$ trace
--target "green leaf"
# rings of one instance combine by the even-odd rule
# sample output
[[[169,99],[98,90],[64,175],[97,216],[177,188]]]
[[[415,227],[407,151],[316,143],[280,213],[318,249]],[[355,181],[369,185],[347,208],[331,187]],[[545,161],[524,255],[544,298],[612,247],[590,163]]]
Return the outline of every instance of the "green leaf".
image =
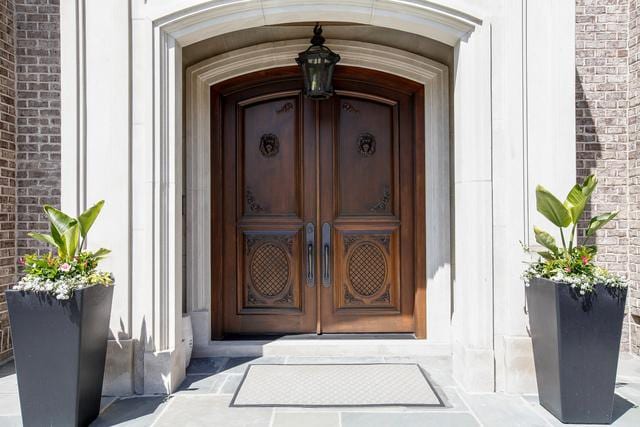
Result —
[[[80,226],[80,233],[82,238],[86,238],[89,230],[93,224],[100,212],[105,203],[103,199],[91,207],[89,208],[78,217],[78,221]]]
[[[53,246],[57,248],[57,244],[54,240],[52,236],[34,232],[30,232],[32,233],[28,233],[29,236],[37,240]]]
[[[57,229],[53,224],[54,223],[50,222],[50,230],[51,236],[58,250],[58,255],[64,258],[66,257],[65,243],[64,242]]]
[[[45,213],[47,214],[52,224],[57,230],[60,236],[62,236],[72,227],[77,224],[77,220],[69,216],[57,209],[49,205],[45,205],[44,208]]]
[[[593,257],[594,256],[597,254],[597,246],[595,245],[587,245],[589,246],[584,246],[585,250]]]
[[[78,248],[80,231],[79,226],[76,220],[74,220],[74,224],[67,229],[65,233],[61,236],[64,243],[65,252],[67,258],[71,258],[75,256]]]
[[[549,260],[555,260],[557,257],[552,253],[548,251],[538,251],[537,253],[543,258]]]
[[[107,256],[111,251],[107,249],[103,248],[101,248],[94,252],[94,256],[98,259],[101,259]]]
[[[548,249],[555,255],[557,255],[559,251],[554,238],[550,234],[539,228],[534,226],[535,238],[536,242]]]
[[[591,197],[590,196],[595,189],[597,185],[598,181],[595,175],[589,175],[583,182],[583,192],[587,197]]]
[[[555,225],[559,227],[566,227],[570,225],[572,220],[569,210],[551,193],[539,184],[536,188],[536,194],[537,210],[553,223]]]
[[[618,210],[614,212],[610,212],[599,215],[592,218],[591,219],[587,228],[586,236],[592,236],[595,232],[601,228],[617,216]]]
[[[585,179],[582,185],[576,184],[570,191],[567,196],[564,206],[569,210],[573,224],[577,223],[582,215],[585,207],[589,199],[597,184],[597,180],[594,175],[591,175]]]

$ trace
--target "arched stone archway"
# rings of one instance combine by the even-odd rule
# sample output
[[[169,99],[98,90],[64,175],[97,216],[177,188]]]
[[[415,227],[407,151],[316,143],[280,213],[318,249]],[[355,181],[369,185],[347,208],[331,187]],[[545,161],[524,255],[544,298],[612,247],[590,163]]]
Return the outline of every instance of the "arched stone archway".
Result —
[[[139,345],[138,370],[144,393],[173,390],[184,376],[184,356],[181,348],[183,240],[182,219],[182,171],[185,138],[190,138],[183,127],[183,84],[181,48],[201,40],[245,28],[292,22],[338,21],[378,26],[429,37],[454,47],[452,167],[451,184],[455,209],[452,217],[454,280],[452,326],[452,347],[455,375],[467,389],[479,391],[494,390],[501,365],[495,361],[506,356],[508,345],[496,340],[496,313],[509,321],[498,325],[500,336],[524,334],[524,320],[516,308],[505,308],[522,294],[505,288],[516,277],[517,260],[495,270],[495,260],[510,256],[519,237],[527,239],[528,220],[532,213],[526,188],[533,167],[546,161],[545,170],[570,162],[575,151],[536,140],[542,152],[552,151],[556,154],[550,161],[534,154],[529,161],[528,135],[565,135],[566,131],[551,130],[572,111],[565,99],[553,116],[517,93],[525,93],[537,100],[548,86],[563,94],[573,81],[573,73],[544,74],[560,56],[550,55],[525,68],[512,83],[504,74],[505,60],[522,65],[529,45],[521,40],[515,60],[505,53],[516,36],[526,39],[530,27],[551,37],[567,29],[560,19],[540,28],[523,12],[527,4],[518,2],[503,11],[486,4],[482,10],[466,1],[324,0],[136,0],[115,5],[77,0],[62,4],[61,36],[63,45],[76,47],[62,52],[63,206],[68,210],[79,210],[94,197],[111,198],[122,212],[105,211],[105,220],[122,226],[96,231],[94,239],[124,255],[113,261],[113,270],[124,284],[116,290],[112,324],[113,335],[133,338]],[[496,311],[496,273],[508,299]],[[498,214],[513,201],[519,203],[513,221]],[[530,70],[541,70],[534,83],[540,94],[531,92],[527,85]],[[558,185],[572,181],[571,173],[553,172]],[[511,146],[501,132],[513,130],[519,143]],[[568,17],[574,6],[556,6]],[[502,33],[491,30],[496,21]],[[529,11],[539,21],[545,18]],[[507,196],[495,198],[496,191]],[[502,246],[493,245],[497,237]]]

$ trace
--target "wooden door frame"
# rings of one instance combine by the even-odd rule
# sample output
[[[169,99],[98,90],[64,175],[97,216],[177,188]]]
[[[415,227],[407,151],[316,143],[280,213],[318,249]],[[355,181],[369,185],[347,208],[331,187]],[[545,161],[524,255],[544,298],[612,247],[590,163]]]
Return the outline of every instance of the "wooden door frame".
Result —
[[[414,103],[413,125],[414,131],[414,234],[414,333],[417,339],[425,339],[427,330],[426,315],[426,238],[425,125],[425,110],[424,85],[392,74],[363,68],[338,66],[333,78],[369,83],[373,81],[379,86],[384,86],[412,95]],[[223,313],[224,307],[223,296],[222,245],[223,239],[213,236],[222,236],[223,228],[222,195],[223,191],[222,176],[223,171],[222,144],[222,126],[215,126],[221,114],[221,98],[235,91],[286,80],[301,79],[298,67],[293,66],[269,69],[240,76],[214,85],[210,87],[211,141],[212,146],[211,155],[211,266],[211,340],[220,339],[223,335]]]

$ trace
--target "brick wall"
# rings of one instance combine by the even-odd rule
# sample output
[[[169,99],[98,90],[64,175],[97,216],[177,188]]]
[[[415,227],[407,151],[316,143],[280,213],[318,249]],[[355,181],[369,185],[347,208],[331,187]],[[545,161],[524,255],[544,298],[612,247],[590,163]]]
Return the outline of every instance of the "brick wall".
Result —
[[[42,212],[42,204],[60,205],[60,45],[58,0],[0,0],[0,362],[12,355],[7,310],[3,291],[15,281],[17,256],[38,250],[43,250],[43,246],[26,235],[30,230],[47,230],[48,224]]]
[[[15,276],[15,240],[16,176],[15,111],[15,55],[13,5],[12,0],[1,0],[0,5],[0,363],[11,356],[11,341],[8,314],[4,295],[4,291],[13,283]]]
[[[60,205],[60,55],[59,0],[15,0],[16,40],[16,71],[18,98],[17,103],[17,184],[18,188],[17,211],[17,247],[18,255],[43,249],[44,245],[26,236],[28,231],[48,229],[48,224],[42,210],[42,204]]]
[[[629,27],[629,94],[628,127],[630,148],[629,171],[630,176],[629,193],[630,246],[629,251],[630,256],[629,271],[631,281],[629,295],[629,306],[630,314],[629,318],[631,349],[635,354],[640,354],[640,267],[640,207],[640,76],[640,2],[636,0],[630,0]]]
[[[580,180],[591,173],[597,173],[600,184],[586,213],[593,214],[614,210],[620,210],[617,220],[600,232],[596,239],[599,249],[598,261],[604,266],[629,278],[630,284],[628,312],[624,323],[622,349],[640,353],[640,319],[639,315],[640,257],[640,158],[637,121],[638,111],[638,0],[576,0],[576,105],[577,175]]]

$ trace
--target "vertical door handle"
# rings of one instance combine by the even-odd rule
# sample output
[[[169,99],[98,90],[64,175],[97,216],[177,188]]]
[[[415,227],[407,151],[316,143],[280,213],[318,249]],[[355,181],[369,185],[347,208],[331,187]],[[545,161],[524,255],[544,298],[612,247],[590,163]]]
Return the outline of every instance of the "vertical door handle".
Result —
[[[329,223],[324,223],[322,227],[323,256],[322,282],[323,286],[327,287],[331,287],[331,227]]]
[[[306,264],[306,269],[307,285],[312,288],[315,284],[314,273],[315,268],[314,261],[315,230],[313,223],[308,223],[305,228],[306,228],[307,259]]]

